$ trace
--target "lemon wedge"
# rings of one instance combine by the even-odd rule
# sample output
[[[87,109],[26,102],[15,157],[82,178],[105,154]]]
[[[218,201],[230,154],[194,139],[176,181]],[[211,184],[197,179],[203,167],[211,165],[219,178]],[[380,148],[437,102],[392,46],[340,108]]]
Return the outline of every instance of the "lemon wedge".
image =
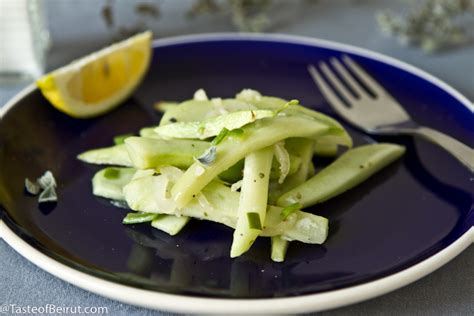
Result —
[[[118,105],[131,94],[143,78],[149,66],[151,55],[151,47],[152,33],[148,31],[134,36],[84,57],[45,75],[36,82],[38,87],[51,104],[59,110],[71,116],[78,118],[93,117],[105,113]]]

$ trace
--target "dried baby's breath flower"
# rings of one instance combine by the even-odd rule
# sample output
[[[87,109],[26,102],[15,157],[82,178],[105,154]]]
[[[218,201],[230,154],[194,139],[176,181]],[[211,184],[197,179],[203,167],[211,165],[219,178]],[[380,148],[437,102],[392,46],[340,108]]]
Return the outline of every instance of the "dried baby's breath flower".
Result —
[[[382,31],[388,35],[397,37],[400,43],[404,45],[417,45],[427,52],[432,52],[466,43],[472,39],[471,35],[468,33],[466,25],[474,19],[474,0],[425,0],[419,5],[412,8],[406,16],[394,14],[390,11],[381,12],[377,14],[376,19]]]
[[[188,16],[192,17],[203,14],[220,14],[226,16],[228,16],[234,25],[239,31],[256,32],[264,31],[270,24],[270,20],[266,13],[273,4],[274,1],[266,0],[229,0],[225,1],[205,0],[197,0],[188,12]]]

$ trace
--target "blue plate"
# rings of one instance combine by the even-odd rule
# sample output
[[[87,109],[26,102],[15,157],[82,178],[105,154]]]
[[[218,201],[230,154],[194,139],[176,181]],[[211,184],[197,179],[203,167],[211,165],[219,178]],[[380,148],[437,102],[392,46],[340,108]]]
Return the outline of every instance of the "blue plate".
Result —
[[[53,109],[37,89],[31,89],[9,106],[0,123],[0,199],[5,225],[30,246],[59,263],[93,276],[132,287],[188,297],[231,298],[264,298],[289,297],[326,292],[368,283],[407,269],[442,251],[459,239],[473,226],[473,175],[443,150],[425,141],[406,137],[392,138],[370,137],[346,125],[357,145],[378,141],[399,142],[407,147],[406,155],[354,189],[308,210],[328,218],[330,225],[329,239],[322,245],[291,244],[284,264],[270,261],[270,242],[268,238],[259,238],[249,252],[236,259],[229,259],[232,231],[221,225],[193,220],[178,236],[171,237],[147,225],[125,226],[120,223],[126,212],[91,194],[91,177],[99,168],[77,161],[76,155],[88,149],[111,145],[114,135],[138,131],[143,126],[156,124],[161,116],[151,108],[157,100],[183,100],[191,98],[195,90],[203,87],[211,97],[231,97],[243,88],[257,89],[266,95],[299,100],[302,104],[337,118],[312,81],[306,70],[307,65],[347,53],[377,79],[405,108],[416,121],[444,132],[474,147],[474,115],[461,96],[422,72],[387,58],[351,47],[302,38],[226,35],[193,37],[156,42],[149,73],[132,97],[111,113],[95,119],[81,120],[71,118]],[[55,174],[58,184],[59,203],[54,207],[42,207],[22,190],[25,177],[34,178],[49,169]],[[320,167],[329,161],[317,160]]]

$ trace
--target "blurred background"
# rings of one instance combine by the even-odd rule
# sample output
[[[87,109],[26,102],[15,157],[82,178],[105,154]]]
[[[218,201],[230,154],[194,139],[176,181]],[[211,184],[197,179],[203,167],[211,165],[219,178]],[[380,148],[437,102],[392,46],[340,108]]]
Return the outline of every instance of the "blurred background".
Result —
[[[296,0],[292,1],[274,0],[123,0],[0,0],[0,101],[2,105],[21,88],[42,74],[121,39],[147,29],[152,30],[155,38],[198,33],[221,32],[265,32],[295,34],[332,40],[367,48],[396,57],[430,72],[451,84],[470,98],[474,100],[474,49],[473,45],[474,15],[474,0]]]

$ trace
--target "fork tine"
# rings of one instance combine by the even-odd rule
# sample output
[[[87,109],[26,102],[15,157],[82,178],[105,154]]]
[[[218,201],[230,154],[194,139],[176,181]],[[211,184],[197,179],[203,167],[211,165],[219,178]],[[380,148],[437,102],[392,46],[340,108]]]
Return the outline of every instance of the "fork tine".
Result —
[[[375,95],[379,95],[388,94],[386,90],[371,76],[360,66],[347,55],[343,55],[342,58],[345,63],[359,78]]]
[[[368,96],[366,92],[354,78],[339,61],[338,59],[333,57],[330,60],[331,63],[338,72],[344,79],[350,88],[361,98]]]
[[[340,81],[329,68],[326,63],[322,62],[320,62],[320,68],[330,82],[332,84],[336,91],[340,93],[345,101],[350,104],[354,101],[355,101],[355,97],[351,94],[346,87],[344,87]]]
[[[308,71],[325,98],[336,111],[342,116],[348,116],[350,111],[340,100],[326,83],[313,65],[310,64],[308,67]]]

